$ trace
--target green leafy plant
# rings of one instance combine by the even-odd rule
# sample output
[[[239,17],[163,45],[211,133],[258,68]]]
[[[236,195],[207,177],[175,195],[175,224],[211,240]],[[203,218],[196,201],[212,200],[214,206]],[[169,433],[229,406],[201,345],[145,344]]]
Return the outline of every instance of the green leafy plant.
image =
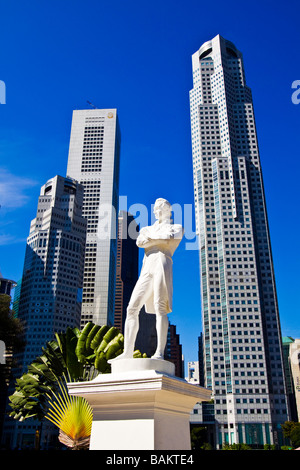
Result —
[[[221,449],[224,450],[238,450],[236,451],[245,450],[251,450],[251,447],[249,445],[242,443],[234,443],[232,444],[227,444]]]
[[[12,410],[10,416],[20,421],[30,418],[41,420],[45,417],[50,420],[60,428],[60,438],[64,443],[68,442],[70,446],[76,448],[83,445],[81,441],[89,438],[85,431],[84,436],[74,429],[83,429],[80,421],[82,417],[80,410],[87,410],[88,406],[84,399],[76,400],[70,397],[67,391],[66,383],[74,381],[87,381],[92,379],[100,373],[108,373],[112,370],[108,361],[118,356],[123,350],[124,338],[117,328],[105,325],[100,327],[89,321],[81,331],[76,328],[68,328],[65,333],[56,333],[54,340],[47,342],[46,347],[42,349],[43,353],[30,364],[26,373],[16,380],[15,391],[9,398]],[[70,422],[70,415],[73,419],[73,431],[69,436],[66,431],[67,427],[66,421]],[[135,351],[134,357],[146,357],[139,352]],[[81,440],[78,445],[79,435]],[[56,409],[57,415],[55,415],[54,409]]]
[[[281,429],[282,427],[284,437],[288,439],[290,439],[290,441],[293,447],[296,448],[300,447],[300,422],[287,421],[283,424],[281,424]]]

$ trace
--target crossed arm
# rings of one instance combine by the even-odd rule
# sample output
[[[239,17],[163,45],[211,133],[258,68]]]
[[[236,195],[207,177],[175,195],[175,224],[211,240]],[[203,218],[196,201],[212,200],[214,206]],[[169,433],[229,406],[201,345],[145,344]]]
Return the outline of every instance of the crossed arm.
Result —
[[[167,230],[164,234],[162,231],[151,233],[150,237],[149,231],[147,227],[145,227],[141,229],[141,230],[136,242],[138,247],[143,248],[149,248],[158,244],[158,243],[162,243],[174,238],[179,235],[179,231],[174,230],[168,231]]]

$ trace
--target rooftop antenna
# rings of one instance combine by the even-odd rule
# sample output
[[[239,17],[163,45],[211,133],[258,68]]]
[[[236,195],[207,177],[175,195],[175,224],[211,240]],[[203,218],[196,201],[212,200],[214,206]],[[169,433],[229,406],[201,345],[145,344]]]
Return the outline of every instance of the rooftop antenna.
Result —
[[[95,109],[98,109],[94,104],[89,101],[87,101],[88,104]]]

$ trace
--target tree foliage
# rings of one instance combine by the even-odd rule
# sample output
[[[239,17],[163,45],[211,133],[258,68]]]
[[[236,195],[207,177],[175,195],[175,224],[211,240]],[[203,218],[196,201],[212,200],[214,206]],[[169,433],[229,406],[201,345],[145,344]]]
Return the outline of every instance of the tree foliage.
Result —
[[[42,349],[42,354],[29,365],[26,373],[16,380],[14,393],[9,397],[12,410],[10,416],[17,420],[22,421],[29,418],[43,419],[49,410],[49,396],[54,393],[59,392],[59,380],[66,382],[90,380],[100,373],[110,373],[110,365],[107,361],[117,356],[123,351],[123,336],[116,327],[104,326],[100,327],[89,321],[81,331],[76,328],[67,328],[66,333],[56,333],[54,340],[47,342],[46,347]],[[135,357],[143,357],[139,351],[135,351]]]
[[[285,423],[281,425],[281,426],[283,430],[284,437],[289,438],[293,447],[295,448],[300,447],[300,422],[286,421]]]
[[[236,451],[245,450],[251,450],[251,447],[249,445],[242,443],[235,443],[231,444],[227,444],[221,448],[223,449],[221,450],[238,450]]]
[[[191,430],[191,446],[192,450],[211,450],[212,446],[207,442],[207,431],[206,427],[200,426],[193,426]]]
[[[23,324],[19,319],[14,317],[14,312],[10,309],[11,298],[9,295],[1,294],[0,297],[0,340],[4,341],[7,348],[22,349],[24,342],[22,338],[23,330]]]

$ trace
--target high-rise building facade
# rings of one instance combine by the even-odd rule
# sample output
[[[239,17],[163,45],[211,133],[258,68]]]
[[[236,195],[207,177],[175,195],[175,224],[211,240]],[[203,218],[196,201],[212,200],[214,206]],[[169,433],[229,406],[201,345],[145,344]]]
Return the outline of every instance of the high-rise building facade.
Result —
[[[82,186],[72,179],[57,176],[47,181],[41,189],[37,209],[36,217],[32,220],[26,248],[18,314],[19,318],[26,323],[26,346],[24,352],[24,357],[21,362],[24,367],[23,371],[27,371],[27,366],[41,353],[41,349],[45,343],[53,338],[55,332],[65,331],[68,326],[80,326],[84,256],[86,233],[86,220],[82,217],[83,190]]]
[[[118,204],[119,192],[120,137],[117,109],[89,109],[87,110],[75,110],[73,114],[67,170],[67,175],[77,180],[84,188],[83,215],[87,220],[87,234],[84,273],[84,278],[81,321],[82,327],[88,320],[100,325],[114,325],[114,307],[117,249]]]
[[[0,295],[3,294],[10,296],[11,294],[11,290],[16,286],[16,282],[9,279],[4,279],[0,270]]]
[[[213,390],[216,422],[218,426],[217,445],[221,446],[228,442],[256,444],[281,443],[280,424],[287,420],[288,416],[279,315],[262,174],[251,91],[246,84],[242,55],[232,43],[218,36],[205,43],[192,57],[193,75],[193,88],[190,92],[190,104],[196,228],[199,236],[203,333],[203,350],[205,386]]]
[[[290,417],[290,421],[298,422],[300,417],[300,339],[294,339],[291,337],[283,337],[282,341],[283,343],[283,349],[286,380],[287,386],[287,393],[289,401]]]
[[[294,394],[296,404],[296,408],[297,414],[295,414],[294,419],[296,422],[299,421],[300,413],[300,339],[295,339],[293,343],[290,344],[289,360]]]
[[[139,250],[136,244],[136,239],[138,235],[138,228],[133,216],[125,211],[120,211],[118,219],[117,261],[116,272],[115,310],[114,319],[114,326],[124,333],[124,327],[127,307],[129,303],[132,292],[138,279],[138,272]]]
[[[189,361],[187,365],[187,375],[186,380],[190,383],[197,384],[199,385],[200,383],[199,372],[199,362],[197,361]]]
[[[65,332],[68,327],[80,327],[84,258],[86,234],[86,220],[82,217],[83,187],[74,180],[59,176],[55,176],[42,186],[38,202],[36,217],[32,220],[26,248],[22,280],[18,300],[18,318],[25,324],[24,331],[25,348],[19,353],[14,355],[17,362],[17,366],[14,371],[14,376],[18,378],[27,371],[27,367],[34,359],[42,354],[42,348],[46,346],[46,342],[52,340],[56,332]],[[7,448],[25,448],[27,443],[30,447],[34,444],[35,432],[41,423],[34,420],[19,422],[7,418],[4,429],[3,445]],[[53,426],[49,423],[43,423],[43,442],[47,441],[46,435],[50,438],[53,432]]]
[[[8,325],[6,319],[13,315],[10,309],[11,301],[11,295],[12,289],[16,286],[16,282],[12,280],[3,277],[0,270],[0,314],[1,318],[0,331],[0,443],[2,439],[3,424],[5,416],[5,412],[8,392],[9,380],[11,373],[12,359],[13,353],[14,333],[6,331]],[[9,339],[10,344],[7,343],[7,338]]]
[[[176,325],[169,323],[167,338],[167,342],[165,350],[165,359],[171,362],[175,365],[175,376],[182,378],[184,378],[184,366],[183,361],[182,346],[180,342],[180,337],[176,329]]]

